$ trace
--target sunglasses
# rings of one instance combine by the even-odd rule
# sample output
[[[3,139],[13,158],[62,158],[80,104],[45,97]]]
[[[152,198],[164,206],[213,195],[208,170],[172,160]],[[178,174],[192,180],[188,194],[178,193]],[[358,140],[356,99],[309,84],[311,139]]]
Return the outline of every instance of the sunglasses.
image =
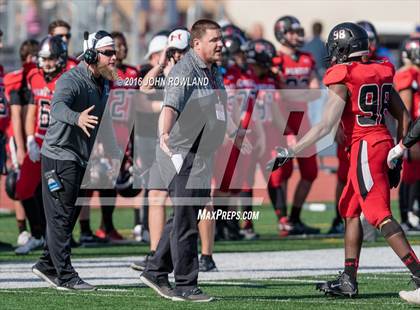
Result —
[[[66,33],[68,34],[60,34],[57,36],[63,37],[61,38],[66,38],[68,41],[71,37],[71,33]]]
[[[116,51],[114,50],[107,50],[103,51],[99,51],[97,52],[107,57],[111,57],[115,55],[116,55]]]

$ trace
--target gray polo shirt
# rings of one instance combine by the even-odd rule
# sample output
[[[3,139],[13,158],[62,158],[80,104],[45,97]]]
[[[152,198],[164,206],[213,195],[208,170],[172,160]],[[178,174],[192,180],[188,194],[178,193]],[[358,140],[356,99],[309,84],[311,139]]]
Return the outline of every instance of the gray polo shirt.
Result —
[[[212,156],[223,141],[226,129],[227,120],[226,107],[226,94],[223,79],[216,65],[213,65],[210,70],[193,49],[190,49],[178,63],[173,67],[165,81],[164,97],[164,101],[163,105],[171,107],[178,112],[178,118],[176,123],[170,133],[169,144],[171,148],[182,153],[188,152],[191,148],[202,131],[201,141],[198,148],[197,153],[204,156]]]
[[[89,113],[98,117],[100,124],[106,105],[110,89],[110,84],[108,80],[97,80],[83,61],[78,66],[64,73],[57,81],[56,88],[51,104],[50,116],[51,116],[50,124],[47,130],[41,150],[42,155],[57,160],[70,160],[75,161],[83,167],[86,167],[92,150],[99,127],[99,123],[94,129],[88,129],[91,135],[89,138],[77,124],[80,113],[93,105],[96,107]],[[102,125],[101,123],[101,135],[110,138],[103,141],[105,154],[113,157],[118,158],[120,151],[116,145],[110,117],[105,117]],[[102,87],[97,83],[102,83]]]

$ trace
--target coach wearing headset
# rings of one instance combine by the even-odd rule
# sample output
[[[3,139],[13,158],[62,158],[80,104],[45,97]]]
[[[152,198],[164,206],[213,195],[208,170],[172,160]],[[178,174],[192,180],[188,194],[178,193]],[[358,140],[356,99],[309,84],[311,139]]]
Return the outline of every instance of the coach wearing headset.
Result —
[[[81,207],[75,205],[81,183],[107,101],[110,87],[110,81],[117,77],[115,64],[116,60],[114,42],[109,33],[102,31],[90,34],[85,33],[84,52],[80,57],[83,61],[78,66],[63,74],[57,82],[51,105],[50,116],[51,120],[41,149],[42,159],[42,191],[47,223],[47,239],[44,252],[32,269],[33,273],[59,290],[95,290],[95,287],[82,280],[73,267],[70,260],[71,250],[70,246],[71,234],[79,214]],[[118,159],[119,151],[115,144],[108,141],[103,141],[107,154]],[[103,117],[104,125],[110,123],[110,118]],[[118,161],[113,160],[114,167]]]

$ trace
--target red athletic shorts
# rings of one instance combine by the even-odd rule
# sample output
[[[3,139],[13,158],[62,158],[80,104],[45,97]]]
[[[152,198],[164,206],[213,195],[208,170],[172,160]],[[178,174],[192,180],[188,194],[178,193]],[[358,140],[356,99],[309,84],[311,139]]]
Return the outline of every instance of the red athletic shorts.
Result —
[[[20,200],[24,200],[33,197],[37,188],[41,182],[41,162],[39,161],[34,163],[30,160],[29,155],[26,155],[23,162],[22,166],[20,168],[20,174],[18,179],[16,183],[16,198]]]
[[[349,152],[347,152],[344,145],[342,144],[337,144],[337,151],[338,165],[337,176],[338,180],[344,183],[348,182],[347,181],[347,177],[349,168]]]
[[[348,177],[346,184],[339,202],[339,210],[342,217],[347,218],[359,217],[362,211],[369,223],[376,227],[386,218],[391,216],[390,201],[390,191],[388,175],[388,169],[386,160],[389,151],[393,146],[392,140],[387,140],[377,141],[377,139],[367,137],[366,139],[355,143],[351,146],[350,155],[350,163]]]

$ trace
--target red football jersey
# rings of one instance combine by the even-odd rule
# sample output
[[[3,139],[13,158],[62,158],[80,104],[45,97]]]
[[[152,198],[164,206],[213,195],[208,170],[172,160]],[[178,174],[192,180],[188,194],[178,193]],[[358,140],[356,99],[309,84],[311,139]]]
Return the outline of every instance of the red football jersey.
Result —
[[[273,118],[272,113],[272,105],[276,102],[278,103],[280,99],[280,93],[275,89],[278,89],[278,81],[275,77],[271,76],[265,76],[262,78],[258,78],[256,82],[257,84],[258,93],[256,103],[256,108],[258,112],[258,115],[264,126],[271,126]]]
[[[279,87],[282,89],[308,89],[311,77],[315,69],[315,61],[310,53],[298,51],[294,56],[287,55],[282,53],[273,58],[273,65],[279,69]],[[296,135],[300,132],[306,131],[310,126],[309,120],[306,114],[308,106],[308,102],[290,101],[282,101],[282,114],[287,117],[287,130],[286,134]]]
[[[112,118],[114,123],[114,127],[117,140],[121,144],[125,144],[126,140],[130,133],[128,131],[128,120],[133,107],[132,100],[135,90],[139,88],[138,80],[139,76],[139,73],[135,67],[128,65],[124,65],[117,69],[119,80],[112,85],[112,90],[108,99]]]
[[[276,57],[273,58],[273,66],[278,67],[279,71],[280,82],[280,88],[285,89],[304,89],[308,88],[312,74],[315,69],[315,61],[311,54],[306,52],[300,52],[300,51],[295,54],[295,57],[281,53],[278,53]]]
[[[247,107],[247,98],[249,94],[249,91],[240,91],[243,90],[252,89],[256,89],[256,82],[257,78],[253,70],[249,67],[246,69],[242,69],[236,64],[229,67],[223,79],[228,97],[226,109],[227,113],[231,114],[234,106],[239,106],[241,113],[241,120],[246,120],[244,124],[241,124],[248,126],[251,116],[253,107]]]
[[[384,113],[390,103],[391,95],[393,88],[393,78],[395,71],[393,65],[389,62],[366,62],[365,63],[355,62],[344,64],[337,64],[328,69],[323,80],[325,85],[340,84],[346,85],[349,93],[341,119],[346,137],[347,144],[352,144],[360,140],[369,138],[375,141],[380,141],[392,138],[385,124]]]
[[[412,107],[410,112],[413,119],[415,119],[420,116],[420,69],[414,66],[404,67],[397,71],[394,77],[394,85],[396,90],[399,91],[407,89],[412,89]]]
[[[43,140],[45,134],[50,122],[50,106],[53,95],[55,90],[55,86],[58,79],[64,71],[60,73],[49,82],[46,82],[43,71],[37,68],[33,68],[28,74],[27,79],[28,86],[31,91],[32,95],[32,101],[31,103],[36,105],[35,135],[39,139]]]
[[[5,90],[4,83],[4,70],[2,65],[0,65],[0,130],[1,132],[5,132],[8,126],[10,118],[9,117],[9,111],[8,106],[6,102]]]

